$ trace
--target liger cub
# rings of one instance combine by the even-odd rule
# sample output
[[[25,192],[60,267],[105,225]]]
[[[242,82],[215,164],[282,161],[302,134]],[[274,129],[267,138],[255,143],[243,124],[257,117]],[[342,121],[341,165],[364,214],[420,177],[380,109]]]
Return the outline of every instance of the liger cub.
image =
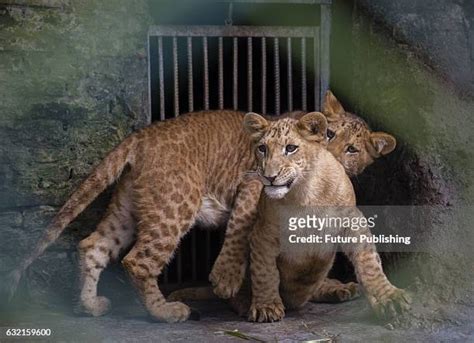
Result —
[[[327,130],[326,135],[327,149],[342,165],[349,176],[360,175],[375,159],[388,154],[395,149],[396,141],[394,137],[384,132],[373,132],[363,119],[352,113],[345,111],[342,105],[331,91],[327,91],[323,104],[323,113],[327,120]],[[248,242],[247,237],[248,231],[241,230],[250,226],[235,227],[229,226],[223,246],[210,274],[210,280],[213,285],[215,294],[224,299],[230,299],[236,296],[245,274],[248,252]],[[319,294],[315,294],[314,301],[343,301],[352,298],[355,293],[354,284],[343,284],[333,279],[328,279],[319,289]],[[210,292],[205,289],[186,289],[173,293],[173,298],[180,299],[200,299],[209,297]],[[238,313],[242,313],[243,305],[243,299],[236,300],[232,299],[231,303]],[[288,117],[300,119],[306,112],[291,112]]]
[[[337,245],[321,244],[310,244],[295,246],[285,244],[281,240],[288,230],[288,226],[282,225],[281,214],[298,217],[298,211],[294,208],[326,208],[330,206],[340,208],[343,213],[352,217],[362,217],[361,213],[356,209],[355,196],[352,185],[343,167],[325,147],[327,137],[327,121],[324,115],[316,111],[302,116],[299,120],[288,118],[272,122],[255,113],[246,114],[244,125],[253,142],[257,163],[256,173],[264,188],[258,204],[258,213],[256,223],[249,236],[250,248],[251,303],[249,313],[249,321],[268,322],[281,320],[284,316],[285,308],[299,308],[309,301],[322,285],[334,261]],[[405,311],[409,308],[410,298],[406,292],[393,286],[386,277],[382,269],[380,259],[373,244],[358,240],[352,245],[340,244],[354,266],[357,278],[374,310],[379,314],[396,315],[397,310]],[[366,226],[355,232],[348,227],[331,228],[330,234],[343,236],[372,235]]]
[[[108,312],[111,302],[105,297],[97,295],[97,286],[100,275],[110,261],[118,258],[120,253],[133,246],[122,262],[151,317],[159,321],[176,322],[185,320],[191,315],[190,307],[180,302],[167,302],[158,287],[157,278],[172,257],[181,239],[197,221],[207,226],[216,226],[228,223],[228,227],[245,230],[253,223],[261,186],[257,181],[243,179],[244,174],[254,166],[255,160],[250,151],[251,143],[241,125],[244,115],[241,111],[205,111],[182,115],[177,118],[153,124],[132,134],[106,156],[70,197],[56,215],[33,250],[0,286],[7,286],[12,295],[25,269],[54,242],[70,222],[80,214],[100,193],[117,180],[118,184],[106,214],[94,233],[79,243],[81,278],[80,309],[87,314],[98,316]]]
[[[355,176],[360,174],[379,157],[386,155],[393,151],[396,146],[396,139],[391,135],[384,132],[372,131],[364,120],[358,116],[345,110],[341,104],[331,91],[328,91],[325,96],[323,112],[327,120],[328,126],[326,134],[328,143],[327,148],[342,165],[349,176]]]
[[[80,308],[84,313],[96,316],[102,315],[110,309],[110,301],[105,297],[97,295],[97,286],[100,275],[110,261],[117,259],[121,253],[133,246],[122,262],[136,287],[150,315],[157,320],[172,322],[186,320],[190,314],[189,307],[179,302],[166,302],[157,284],[157,277],[172,257],[181,238],[197,222],[201,222],[207,226],[220,225],[227,222],[227,232],[232,237],[246,237],[255,219],[256,209],[262,186],[258,181],[244,178],[245,173],[254,167],[255,160],[250,148],[251,143],[241,126],[244,112],[225,111],[205,111],[183,115],[175,119],[156,123],[131,135],[105,157],[67,201],[49,225],[41,239],[31,252],[11,274],[8,282],[1,284],[13,295],[23,273],[59,236],[66,227],[108,186],[117,181],[115,190],[106,213],[96,230],[79,244],[81,277]],[[248,249],[235,255],[238,265],[247,260],[246,253]],[[389,135],[376,139],[387,141]],[[371,140],[376,151],[379,144]]]

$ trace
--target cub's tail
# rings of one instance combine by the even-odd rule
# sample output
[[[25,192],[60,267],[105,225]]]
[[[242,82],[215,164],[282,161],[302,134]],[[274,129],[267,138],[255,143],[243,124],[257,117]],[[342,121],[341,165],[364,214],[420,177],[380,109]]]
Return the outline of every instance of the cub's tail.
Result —
[[[104,160],[99,164],[79,187],[70,197],[56,215],[45,231],[42,237],[28,256],[22,261],[18,267],[7,275],[3,283],[3,291],[9,300],[13,297],[23,274],[33,261],[38,257],[56,240],[66,227],[72,221],[101,193],[118,178],[127,164],[133,164],[134,153],[137,143],[136,135],[132,134],[106,156]]]
[[[193,287],[181,289],[175,291],[170,294],[167,298],[168,301],[191,301],[208,300],[219,299],[213,292],[212,287],[208,286],[206,287]]]
[[[205,287],[195,287],[180,289],[173,292],[167,297],[167,301],[192,301],[215,300],[220,298],[215,295],[211,286]],[[247,316],[250,307],[251,297],[249,285],[245,284],[239,293],[234,297],[227,299],[228,303],[233,311],[241,317]]]

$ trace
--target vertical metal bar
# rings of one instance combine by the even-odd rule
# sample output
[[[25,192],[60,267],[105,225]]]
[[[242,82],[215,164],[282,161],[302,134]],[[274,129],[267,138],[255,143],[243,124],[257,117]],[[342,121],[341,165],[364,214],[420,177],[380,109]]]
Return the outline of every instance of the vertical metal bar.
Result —
[[[293,97],[292,86],[293,81],[292,78],[292,42],[290,37],[288,37],[287,40],[287,61],[288,87],[287,93],[288,103],[288,111],[293,111]]]
[[[169,282],[169,268],[170,267],[166,266],[163,274],[164,274],[163,278],[164,284],[168,284]]]
[[[173,57],[174,79],[174,114],[176,118],[179,114],[179,80],[178,59],[177,38],[178,37],[173,37]]]
[[[218,72],[219,94],[219,99],[218,101],[219,105],[219,109],[223,109],[224,107],[224,77],[223,56],[223,37],[219,37],[218,40]]]
[[[203,47],[204,67],[204,108],[205,110],[209,110],[209,76],[208,55],[208,44],[207,37],[203,37]]]
[[[177,283],[180,284],[182,283],[182,263],[183,265],[182,253],[181,249],[179,249],[177,255]]]
[[[266,86],[267,88],[266,79],[266,38],[262,36],[261,47],[262,51],[261,53],[262,57],[261,66],[262,76],[261,85],[262,91],[261,96],[262,110],[262,114],[266,114]]]
[[[206,274],[209,274],[211,270],[211,253],[210,255],[211,249],[211,234],[210,230],[206,230],[206,238],[205,242],[206,256]]]
[[[248,111],[251,112],[253,108],[253,69],[252,42],[252,38],[248,36],[247,43],[247,60],[248,58],[247,65],[247,83],[248,81],[247,89]]]
[[[150,50],[151,52],[150,45],[150,41],[151,37],[148,33],[147,48],[147,52],[148,72],[148,104],[147,123],[151,123],[152,119],[152,104],[151,79],[151,59]]]
[[[307,110],[307,92],[306,71],[306,38],[302,36],[301,41],[301,79],[302,85],[301,83],[302,105],[302,110],[305,111]]]
[[[275,93],[275,114],[278,115],[280,114],[280,73],[279,52],[279,42],[278,38],[274,38],[274,71]]]
[[[314,57],[313,55],[314,63],[314,111],[321,111],[320,93],[321,95],[320,84],[320,79],[321,75],[320,68],[320,45],[319,34],[319,30],[316,26],[314,36],[313,42],[314,40]]]
[[[197,242],[196,235],[197,230],[192,230],[191,237],[191,250],[192,276],[192,280],[193,282],[197,281]]]
[[[233,40],[233,106],[234,110],[238,110],[238,41],[237,37],[234,37]]]
[[[188,62],[188,109],[189,113],[194,111],[194,106],[193,85],[193,65],[192,44],[192,37],[188,37],[187,40]]]
[[[159,67],[159,83],[160,105],[160,120],[165,120],[165,105],[164,86],[164,75],[163,58],[164,60],[163,53],[163,39],[162,37],[158,37],[158,41]]]
[[[320,100],[323,100],[325,92],[329,89],[330,69],[330,42],[331,20],[331,5],[321,5],[321,35],[320,52],[321,60],[320,64],[321,70],[321,75],[320,77],[321,81],[320,96]]]

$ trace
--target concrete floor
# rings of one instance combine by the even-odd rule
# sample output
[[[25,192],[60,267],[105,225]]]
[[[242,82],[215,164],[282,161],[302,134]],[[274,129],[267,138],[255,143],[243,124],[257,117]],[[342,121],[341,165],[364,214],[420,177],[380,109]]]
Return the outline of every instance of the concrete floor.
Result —
[[[295,312],[288,312],[286,317],[282,322],[265,324],[250,323],[236,316],[225,303],[217,300],[213,301],[192,303],[190,305],[201,313],[201,320],[175,324],[155,323],[150,321],[142,307],[132,299],[126,299],[133,303],[115,307],[111,313],[99,318],[82,317],[63,311],[34,307],[2,317],[0,324],[1,329],[0,342],[22,342],[27,340],[21,338],[9,339],[5,338],[5,327],[24,328],[51,328],[52,336],[46,339],[31,339],[35,342],[185,342],[237,342],[241,341],[290,342],[310,341],[315,342],[467,342],[474,342],[474,323],[443,324],[439,323],[428,330],[419,328],[403,329],[392,328],[388,325],[375,321],[364,299],[341,304],[309,304],[302,310]],[[246,338],[235,337],[231,334],[236,329]]]

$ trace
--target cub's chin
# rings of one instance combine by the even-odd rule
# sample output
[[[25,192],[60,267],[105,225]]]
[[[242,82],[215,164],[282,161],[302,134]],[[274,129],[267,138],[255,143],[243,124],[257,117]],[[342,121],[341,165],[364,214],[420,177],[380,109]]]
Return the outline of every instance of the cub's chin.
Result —
[[[281,199],[289,192],[290,188],[287,184],[282,186],[265,186],[264,189],[265,194],[270,198],[275,199]]]

